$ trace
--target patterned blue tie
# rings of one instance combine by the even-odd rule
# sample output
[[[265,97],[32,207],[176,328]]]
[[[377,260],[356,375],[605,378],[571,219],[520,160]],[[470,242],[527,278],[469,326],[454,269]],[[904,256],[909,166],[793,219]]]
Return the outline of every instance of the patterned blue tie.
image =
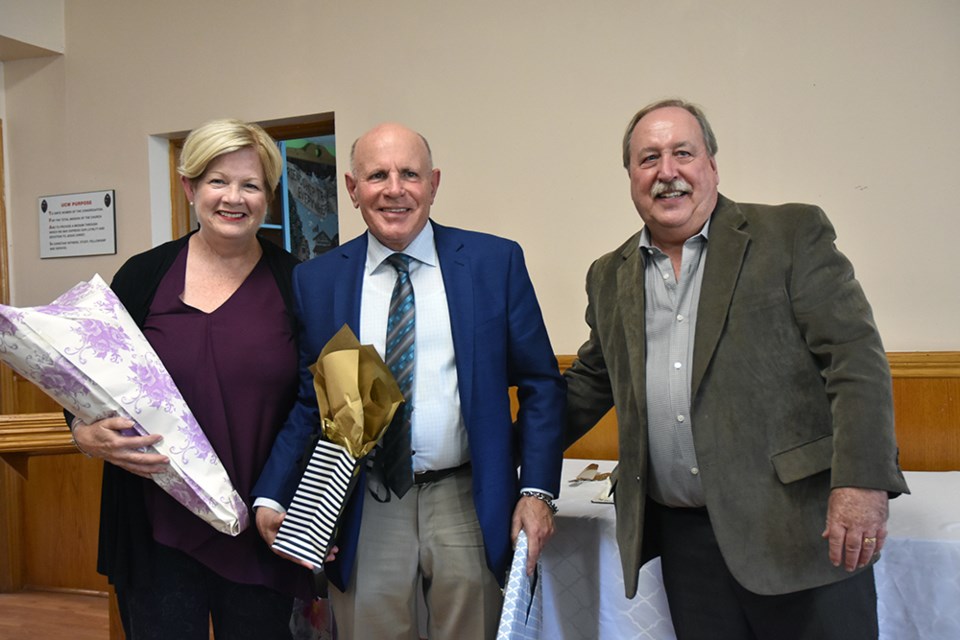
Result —
[[[415,314],[414,293],[409,274],[410,257],[396,252],[385,260],[397,271],[397,279],[392,293],[389,310],[385,352],[385,360],[405,399],[402,409],[398,411],[383,437],[381,451],[376,454],[383,466],[386,486],[401,498],[413,484],[411,453],[411,419],[415,356]]]

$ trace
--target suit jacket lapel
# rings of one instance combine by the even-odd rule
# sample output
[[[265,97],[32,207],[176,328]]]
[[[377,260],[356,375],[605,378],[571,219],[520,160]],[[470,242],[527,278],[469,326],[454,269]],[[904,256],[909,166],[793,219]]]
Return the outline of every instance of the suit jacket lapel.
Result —
[[[749,233],[739,230],[746,222],[736,204],[721,195],[710,224],[707,257],[702,284],[697,317],[691,386],[691,400],[696,398],[700,384],[714,353],[725,323],[750,237]]]
[[[334,279],[334,291],[332,316],[336,325],[332,331],[336,331],[345,323],[350,325],[355,334],[359,337],[361,300],[364,268],[366,260],[367,248],[367,234],[365,233],[343,246],[339,249],[342,260],[342,271],[335,271],[330,274]]]
[[[467,248],[459,237],[450,229],[431,221],[434,229],[434,239],[441,267],[451,325],[451,330],[454,347],[462,414],[466,417],[471,415],[471,407],[474,361],[474,300],[471,261]]]

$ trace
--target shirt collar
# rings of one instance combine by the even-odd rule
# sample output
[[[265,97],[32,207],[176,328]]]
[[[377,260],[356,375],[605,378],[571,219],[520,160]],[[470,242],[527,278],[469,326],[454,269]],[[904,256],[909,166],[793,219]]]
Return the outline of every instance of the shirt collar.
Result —
[[[645,225],[641,231],[639,242],[639,249],[657,249],[652,242],[650,236],[649,228]],[[685,243],[702,236],[704,242],[708,241],[709,233],[709,229],[712,218],[712,214],[706,221],[699,232],[687,240]]]
[[[435,266],[439,263],[434,240],[434,231],[432,222],[428,222],[421,231],[402,252],[418,262],[431,266]],[[397,252],[384,245],[368,230],[367,235],[368,239],[366,263],[365,267],[368,274],[374,271],[391,255]]]

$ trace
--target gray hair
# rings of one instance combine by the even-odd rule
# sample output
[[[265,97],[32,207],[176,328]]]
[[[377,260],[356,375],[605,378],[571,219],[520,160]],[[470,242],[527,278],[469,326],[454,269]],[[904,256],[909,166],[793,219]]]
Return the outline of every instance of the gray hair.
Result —
[[[704,144],[707,151],[712,158],[718,151],[718,146],[716,138],[708,121],[702,109],[696,105],[681,99],[672,98],[657,101],[644,107],[633,116],[628,125],[625,132],[622,145],[623,155],[623,167],[628,169],[630,158],[630,141],[633,132],[639,120],[654,110],[670,107],[682,108],[691,114],[697,121],[701,129]]]

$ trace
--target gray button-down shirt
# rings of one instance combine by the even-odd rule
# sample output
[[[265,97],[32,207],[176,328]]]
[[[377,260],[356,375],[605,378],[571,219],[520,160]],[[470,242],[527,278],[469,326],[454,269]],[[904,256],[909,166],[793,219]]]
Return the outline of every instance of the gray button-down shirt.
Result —
[[[670,258],[651,243],[646,227],[641,234],[640,247],[646,256],[645,280],[646,324],[646,382],[650,470],[649,495],[659,503],[675,507],[697,507],[705,504],[694,446],[690,410],[691,373],[697,311],[707,250],[709,218],[701,232],[687,240],[683,247],[679,282],[675,275]]]

